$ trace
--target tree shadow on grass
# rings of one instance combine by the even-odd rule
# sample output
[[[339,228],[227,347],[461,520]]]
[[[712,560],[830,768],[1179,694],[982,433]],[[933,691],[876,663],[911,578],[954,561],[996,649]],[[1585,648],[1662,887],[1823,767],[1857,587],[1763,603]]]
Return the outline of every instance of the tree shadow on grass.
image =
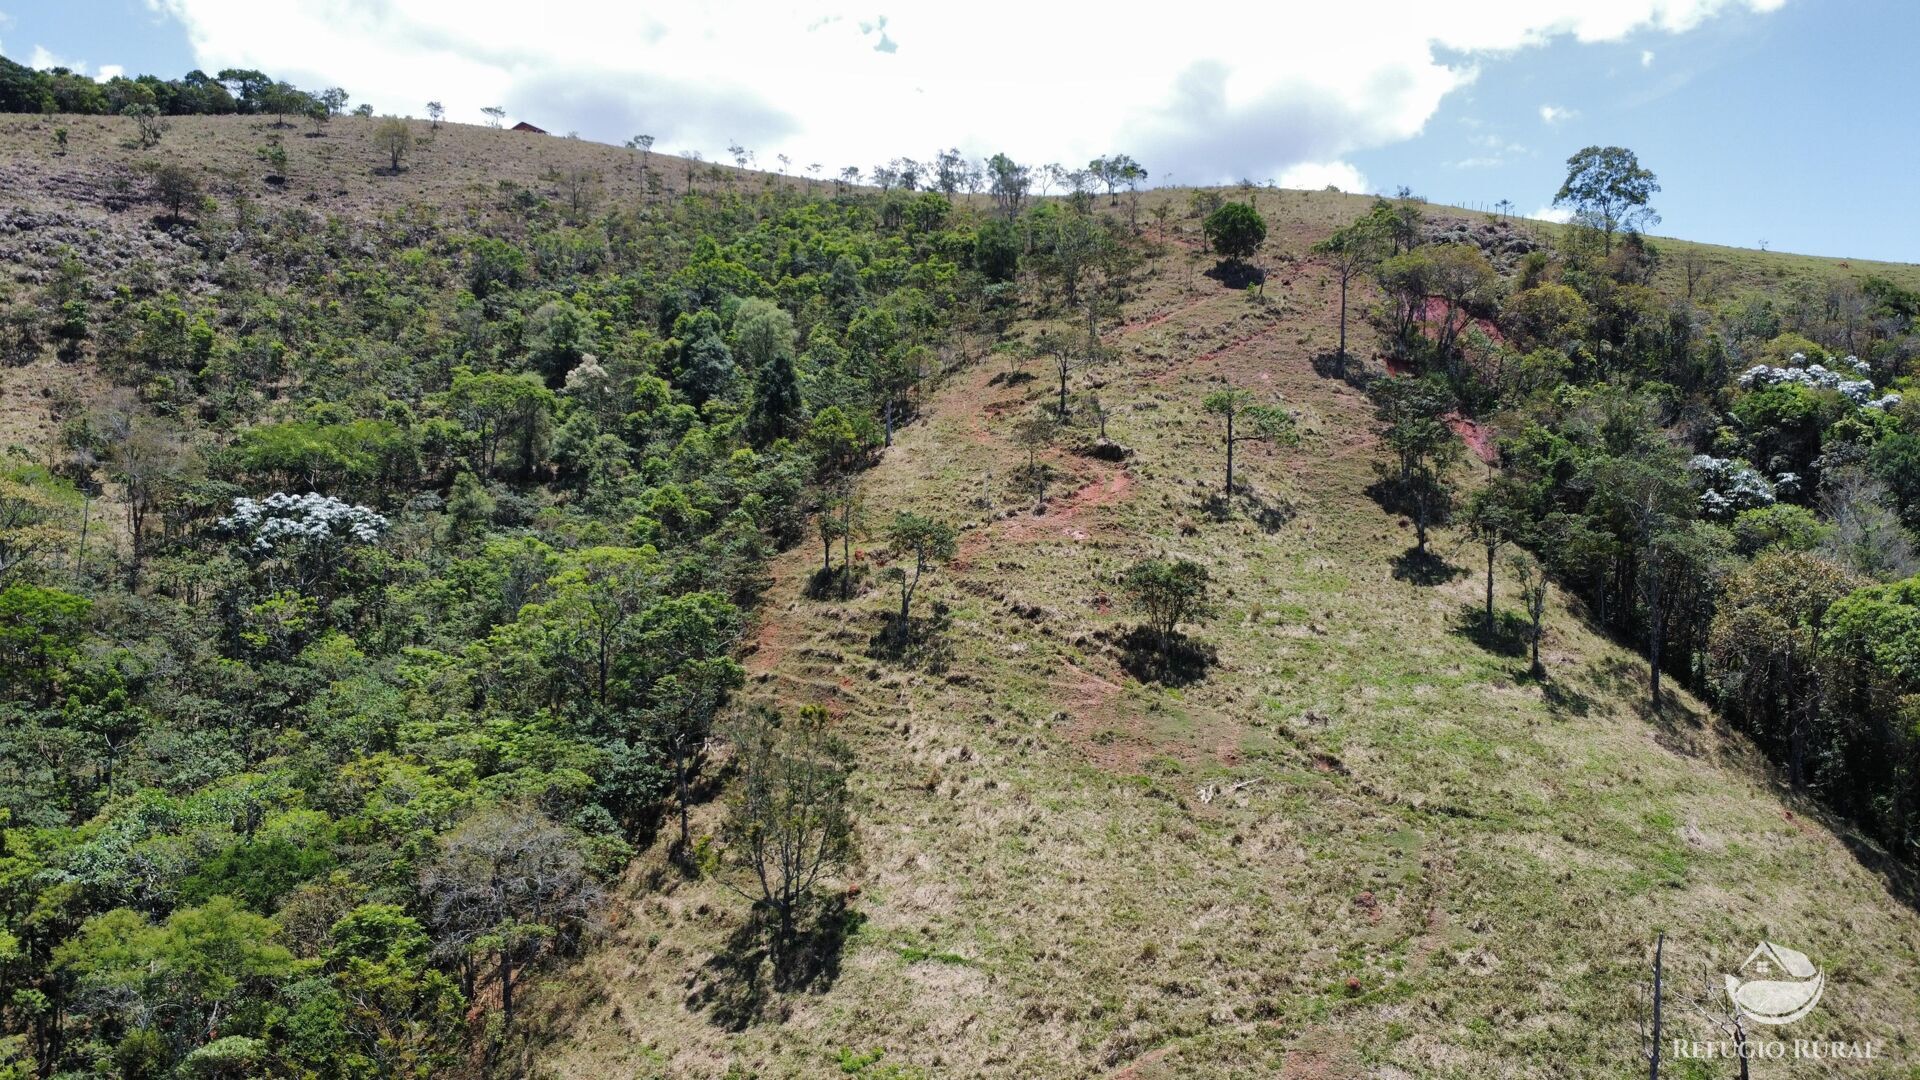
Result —
[[[1527,620],[1515,612],[1497,610],[1490,626],[1483,606],[1464,603],[1456,613],[1449,627],[1451,633],[1468,639],[1483,649],[1504,657],[1523,658],[1528,655],[1530,626]]]
[[[1557,716],[1586,717],[1592,709],[1592,699],[1572,686],[1562,682],[1540,678],[1539,682],[1548,711]]]
[[[1409,548],[1392,561],[1392,575],[1394,579],[1428,587],[1443,585],[1465,575],[1468,571],[1452,565],[1431,551],[1414,546]]]
[[[904,628],[896,614],[885,615],[868,641],[866,655],[870,658],[922,670],[930,674],[943,674],[952,664],[954,649],[949,633],[952,621],[951,610],[943,603],[934,603],[929,615],[909,617]]]
[[[1218,662],[1217,654],[1212,646],[1176,632],[1163,648],[1158,636],[1147,627],[1138,626],[1119,640],[1121,667],[1139,681],[1172,687],[1185,686],[1204,679],[1209,669]]]
[[[1271,498],[1236,481],[1234,494],[1230,497],[1220,492],[1212,492],[1196,504],[1199,512],[1217,523],[1225,523],[1237,513],[1243,514],[1266,533],[1278,532],[1298,514],[1292,503],[1282,498]]]
[[[1205,276],[1214,280],[1229,288],[1241,289],[1264,282],[1265,272],[1252,264],[1236,260],[1221,260],[1213,267],[1203,272]]]
[[[691,1012],[705,1012],[711,1022],[726,1031],[739,1032],[761,1019],[784,1020],[776,995],[792,993],[824,993],[837,981],[847,940],[865,923],[865,915],[849,909],[844,894],[814,901],[800,919],[798,928],[784,950],[775,951],[776,919],[770,910],[757,905],[721,948],[703,967],[684,1003]]]
[[[1314,372],[1322,378],[1337,379],[1364,392],[1379,376],[1367,369],[1364,364],[1350,354],[1343,357],[1336,349],[1315,355],[1311,362]]]
[[[864,565],[856,565],[850,570],[844,563],[828,569],[816,569],[810,574],[803,592],[808,599],[830,601],[857,598],[864,594],[871,573],[870,568]]]

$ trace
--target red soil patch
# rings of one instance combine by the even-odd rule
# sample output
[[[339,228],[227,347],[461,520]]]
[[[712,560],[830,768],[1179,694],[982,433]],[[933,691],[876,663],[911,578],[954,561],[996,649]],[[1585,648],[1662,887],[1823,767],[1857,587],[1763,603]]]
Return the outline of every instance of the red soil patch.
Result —
[[[1446,304],[1438,298],[1429,298],[1425,304],[1421,318],[1422,330],[1431,337],[1437,337],[1434,327],[1446,325],[1448,320]],[[1455,317],[1457,321],[1457,334],[1463,334],[1470,327],[1476,328],[1497,344],[1504,343],[1504,338],[1496,326],[1488,320],[1461,313]]]
[[[1446,420],[1451,429],[1459,436],[1468,448],[1482,463],[1490,466],[1498,464],[1499,455],[1490,430],[1479,422],[1462,416],[1456,412],[1447,414]]]
[[[1467,418],[1456,412],[1450,412],[1444,417],[1449,426],[1461,439],[1478,460],[1487,465],[1498,465],[1499,456],[1492,432],[1481,422]],[[1382,360],[1389,374],[1394,377],[1406,377],[1414,373],[1404,362],[1390,356],[1383,356]]]

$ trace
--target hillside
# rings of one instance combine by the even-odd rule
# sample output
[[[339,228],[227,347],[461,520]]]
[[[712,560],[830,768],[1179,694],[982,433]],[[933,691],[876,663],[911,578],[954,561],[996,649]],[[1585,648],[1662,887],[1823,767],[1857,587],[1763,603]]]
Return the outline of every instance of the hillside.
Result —
[[[1168,259],[1131,297],[1108,338],[1119,356],[1088,375],[1132,460],[1116,465],[1053,450],[1065,480],[1043,514],[1009,480],[1023,461],[1012,424],[1051,392],[1045,363],[991,360],[956,377],[862,484],[869,506],[943,512],[965,522],[960,559],[933,582],[953,653],[936,666],[900,672],[868,658],[866,644],[889,600],[823,603],[801,595],[816,556],[804,546],[783,556],[749,663],[758,696],[823,702],[858,740],[864,809],[857,926],[828,988],[764,1000],[774,1018],[734,1030],[756,988],[730,984],[723,959],[740,916],[723,891],[638,868],[609,940],[578,970],[554,978],[542,1006],[563,1038],[536,1057],[543,1075],[826,1074],[842,1052],[883,1051],[864,1075],[1040,1076],[1620,1076],[1637,1068],[1637,1014],[1655,932],[1665,932],[1669,977],[1697,1001],[1703,974],[1758,936],[1799,943],[1836,973],[1812,1037],[1881,1041],[1891,1061],[1834,1075],[1906,1075],[1915,1038],[1920,920],[1846,829],[1781,790],[1747,745],[1690,698],[1656,721],[1644,709],[1645,662],[1586,627],[1557,593],[1547,618],[1546,680],[1527,679],[1524,660],[1474,643],[1480,585],[1472,547],[1445,533],[1446,581],[1411,580],[1399,571],[1413,530],[1367,497],[1376,445],[1365,396],[1314,369],[1335,341],[1333,285],[1304,251],[1359,200],[1285,191],[1259,200],[1274,226],[1264,255],[1296,258],[1265,309]],[[1139,684],[1121,669],[1113,643],[1133,622],[1117,602],[1118,569],[1159,552],[1196,558],[1218,577],[1224,609],[1198,636],[1219,647],[1220,664],[1203,682],[1175,689]],[[1223,384],[1276,392],[1305,418],[1299,447],[1247,454],[1243,469],[1279,525],[1210,517],[1222,456],[1199,398]],[[1713,1037],[1669,999],[1669,1029]],[[1019,390],[996,385],[1006,370],[1035,376]],[[1504,581],[1499,605],[1520,606]]]
[[[355,1001],[384,1069],[547,1076],[1621,1077],[1643,1069],[1638,1024],[1655,935],[1664,933],[1669,1036],[1718,1039],[1691,1009],[1762,939],[1815,957],[1829,988],[1790,1037],[1875,1045],[1878,1061],[1756,1066],[1756,1075],[1914,1076],[1920,1050],[1920,923],[1910,879],[1868,833],[1789,786],[1748,736],[1679,686],[1657,716],[1647,705],[1647,661],[1563,582],[1550,592],[1540,677],[1511,633],[1480,632],[1481,551],[1454,525],[1436,529],[1431,560],[1413,556],[1414,525],[1374,493],[1385,450],[1366,382],[1391,376],[1358,317],[1349,371],[1334,370],[1338,286],[1311,247],[1372,203],[1332,192],[1246,191],[1267,223],[1262,296],[1211,277],[1186,188],[1143,196],[1140,258],[1097,323],[1106,358],[1070,375],[1076,399],[1095,393],[1124,456],[1087,454],[1084,419],[1039,454],[1056,476],[1037,507],[1017,429],[1056,393],[1039,335],[1086,325],[1028,282],[997,328],[953,280],[991,200],[976,195],[918,234],[821,184],[698,166],[654,153],[651,194],[631,152],[570,139],[445,125],[388,176],[367,119],[285,130],[285,182],[264,181],[261,119],[179,117],[156,149],[129,148],[119,119],[0,116],[0,250],[12,271],[0,307],[41,312],[71,256],[95,310],[126,318],[63,351],[45,336],[0,366],[0,443],[67,470],[71,424],[129,396],[206,451],[160,504],[146,579],[125,520],[138,478],[102,468],[90,513],[109,550],[46,558],[33,576],[98,606],[43,680],[7,679],[15,730],[106,732],[102,767],[76,739],[7,740],[6,915],[46,984],[73,992],[68,1060],[121,1061],[141,1030],[83,969],[112,950],[55,949],[122,911],[160,927],[195,883],[259,884],[255,930],[289,947],[230,1026],[281,1040],[321,981],[388,964]],[[803,985],[774,985],[744,901],[715,877],[734,755],[718,740],[692,809],[696,874],[674,863],[665,786],[616,802],[608,738],[546,664],[562,602],[604,555],[655,547],[675,562],[635,591],[740,602],[740,705],[823,706],[854,752],[858,861],[832,876]],[[748,402],[694,395],[696,334],[740,299],[680,300],[736,282],[711,246],[767,277],[739,291],[776,298],[831,344],[799,357],[815,414],[830,391],[892,421],[893,391],[857,358],[859,318],[880,308],[922,318],[913,412],[855,481],[872,528],[853,543],[863,576],[852,600],[820,595],[803,440],[751,438]],[[520,1036],[504,1036],[484,960],[400,937],[360,956],[336,920],[368,910],[421,926],[442,918],[420,875],[462,825],[503,807],[539,806],[604,877],[605,902],[524,971]],[[220,533],[231,502],[313,478],[391,517],[383,548],[337,564],[309,608]],[[583,311],[566,376],[592,358],[628,381],[611,404],[559,379],[544,450],[494,468],[455,372],[538,375],[559,302]],[[1212,575],[1218,613],[1186,629],[1217,656],[1202,678],[1170,687],[1129,674],[1124,569],[1157,555],[1195,560]],[[357,421],[422,431],[412,472],[367,480],[237,456],[253,429]],[[1652,287],[1678,295],[1688,251],[1725,296],[1879,276],[1920,289],[1920,268],[1705,247],[1671,240]],[[903,657],[890,651],[884,522],[903,509],[956,523],[959,552],[922,587],[925,640]],[[1230,386],[1285,404],[1299,440],[1238,448],[1240,495],[1222,505],[1220,426],[1201,400]],[[471,289],[479,236],[525,247],[590,234],[607,245],[594,268],[539,264],[490,303]],[[162,297],[205,319],[217,361],[133,362]],[[191,163],[214,202],[189,224],[163,220],[135,166],[147,158]],[[62,1018],[14,1009],[7,1054],[56,1057]],[[860,262],[862,300],[826,300],[834,253]],[[260,827],[308,861],[240,866]],[[132,700],[143,710],[137,734],[99,719]],[[1503,568],[1496,604],[1514,620],[1523,602]],[[621,655],[651,663],[663,638],[634,637]],[[1492,474],[1471,456],[1453,472],[1467,490]],[[1673,1076],[1731,1075],[1719,1062],[1670,1065]],[[1481,217],[1427,206],[1433,227]],[[604,425],[563,439],[574,416]],[[440,1038],[414,1056],[408,1030]]]

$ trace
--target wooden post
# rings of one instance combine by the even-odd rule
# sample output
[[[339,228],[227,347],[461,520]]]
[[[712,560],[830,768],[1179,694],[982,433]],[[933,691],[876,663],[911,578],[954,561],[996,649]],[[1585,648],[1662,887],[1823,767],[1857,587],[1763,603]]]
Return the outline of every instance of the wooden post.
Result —
[[[1649,1080],[1658,1080],[1661,1050],[1662,960],[1664,932],[1657,936],[1653,977],[1652,1040],[1650,1056]]]

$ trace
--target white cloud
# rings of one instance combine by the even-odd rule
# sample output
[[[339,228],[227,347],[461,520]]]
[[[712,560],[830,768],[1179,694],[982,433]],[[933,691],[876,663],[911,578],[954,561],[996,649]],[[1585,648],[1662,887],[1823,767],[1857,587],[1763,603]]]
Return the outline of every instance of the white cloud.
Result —
[[[1651,50],[1642,50],[1640,57],[1640,63],[1643,68],[1651,67],[1655,58],[1655,53]]]
[[[98,68],[97,77],[101,80],[110,80],[124,75],[125,70],[123,65],[115,64],[103,64]]]
[[[1528,216],[1533,219],[1547,222],[1563,224],[1571,220],[1572,212],[1570,208],[1546,205],[1537,209]]]
[[[46,70],[58,67],[66,68],[78,74],[87,74],[90,69],[86,61],[66,59],[56,55],[42,45],[36,44],[30,54],[27,66],[37,70]]]
[[[1578,115],[1578,111],[1568,108],[1544,103],[1538,110],[1541,119],[1545,124],[1554,125],[1572,119]]]
[[[1365,176],[1352,164],[1342,161],[1325,162],[1304,162],[1290,166],[1280,172],[1277,182],[1280,187],[1294,189],[1317,190],[1332,186],[1346,193],[1365,193],[1371,189]]]
[[[1469,5],[1410,4],[1403,0],[1354,0],[1332,5],[1268,4],[1235,15],[1228,34],[1212,19],[1088,19],[1080,6],[987,0],[971,5],[925,4],[889,11],[883,25],[872,8],[799,10],[782,0],[640,5],[627,0],[548,0],[534,11],[516,0],[342,0],[301,4],[232,0],[147,0],[182,23],[200,68],[256,67],[304,86],[340,85],[381,111],[419,114],[429,98],[445,101],[451,118],[477,123],[481,106],[503,104],[513,117],[615,143],[645,131],[664,149],[702,148],[711,158],[736,139],[770,162],[778,152],[837,168],[956,145],[975,155],[1003,150],[1021,160],[1079,162],[1110,151],[1127,151],[1158,175],[1176,169],[1184,183],[1276,176],[1295,166],[1332,163],[1418,134],[1448,94],[1473,81],[1480,65],[1557,38],[1617,42],[1632,34],[1683,32],[1723,10],[1771,10],[1780,0],[1497,0]],[[1288,63],[1274,64],[1275,42],[1284,43]]]

